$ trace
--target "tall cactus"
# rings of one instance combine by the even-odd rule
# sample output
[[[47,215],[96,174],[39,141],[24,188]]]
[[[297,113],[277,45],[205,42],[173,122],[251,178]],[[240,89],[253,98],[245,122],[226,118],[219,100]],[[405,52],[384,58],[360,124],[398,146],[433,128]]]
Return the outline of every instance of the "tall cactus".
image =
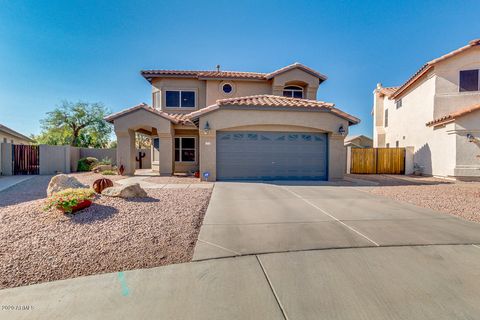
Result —
[[[139,169],[142,169],[142,159],[146,156],[145,152],[143,152],[139,151],[139,153],[138,157],[135,158],[138,163],[139,161]]]

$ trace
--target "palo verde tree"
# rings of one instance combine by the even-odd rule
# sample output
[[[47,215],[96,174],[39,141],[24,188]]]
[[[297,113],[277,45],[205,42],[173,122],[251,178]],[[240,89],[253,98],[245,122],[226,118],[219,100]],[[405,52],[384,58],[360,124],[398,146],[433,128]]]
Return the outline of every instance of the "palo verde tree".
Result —
[[[41,121],[42,131],[35,139],[38,143],[57,145],[68,145],[80,147],[95,147],[100,148],[108,145],[112,131],[112,126],[103,119],[109,113],[102,103],[93,103],[79,102],[75,103],[64,101],[52,111],[47,113],[47,117]]]

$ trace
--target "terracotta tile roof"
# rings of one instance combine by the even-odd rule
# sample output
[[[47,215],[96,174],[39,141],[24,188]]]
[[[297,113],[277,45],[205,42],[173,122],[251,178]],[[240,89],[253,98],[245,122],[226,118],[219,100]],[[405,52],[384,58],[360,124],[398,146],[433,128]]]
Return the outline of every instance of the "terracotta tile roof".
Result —
[[[480,110],[480,104],[476,104],[456,111],[447,115],[441,117],[426,123],[426,126],[437,126],[441,125],[455,121],[458,117],[464,116],[471,113],[472,112]]]
[[[176,113],[178,114],[168,113],[170,114],[167,114],[179,122],[178,123],[186,125],[193,125],[193,123],[190,119],[189,114],[183,113]]]
[[[397,86],[393,87],[380,87],[377,91],[384,95],[388,97],[396,91],[399,87],[400,86]]]
[[[170,114],[167,113],[162,111],[157,110],[150,106],[145,103],[141,103],[141,104],[128,108],[116,113],[111,114],[104,118],[105,121],[112,123],[115,119],[127,114],[133,112],[137,110],[142,109],[160,116],[176,124],[180,123],[180,120]]]
[[[269,73],[248,72],[234,71],[228,71],[184,70],[142,70],[141,75],[149,81],[154,77],[183,77],[203,79],[232,79],[255,80],[268,80],[280,74],[296,68],[300,69],[321,79],[321,82],[327,79],[325,75],[318,73],[318,72],[299,63],[295,63],[290,65]]]
[[[433,68],[434,65],[449,58],[454,56],[471,48],[480,45],[480,39],[475,39],[470,41],[467,45],[457,49],[442,56],[430,61],[425,64],[412,76],[393,93],[389,97],[393,99],[397,97],[408,88],[429,71]]]
[[[224,106],[236,106],[257,107],[290,108],[308,108],[327,111],[336,114],[336,115],[348,120],[352,124],[357,124],[361,120],[334,107],[334,104],[321,101],[313,100],[292,98],[272,95],[256,95],[254,96],[250,96],[233,98],[217,100],[216,104],[207,107],[189,114],[190,118],[198,117],[204,114],[218,109]]]
[[[183,70],[144,70],[140,72],[142,76],[148,79],[150,75],[151,76],[163,76],[167,77],[169,76],[182,77],[205,78],[214,79],[218,78],[225,79],[223,78],[234,79],[252,79],[265,80],[266,73],[247,72],[229,71],[205,71]]]

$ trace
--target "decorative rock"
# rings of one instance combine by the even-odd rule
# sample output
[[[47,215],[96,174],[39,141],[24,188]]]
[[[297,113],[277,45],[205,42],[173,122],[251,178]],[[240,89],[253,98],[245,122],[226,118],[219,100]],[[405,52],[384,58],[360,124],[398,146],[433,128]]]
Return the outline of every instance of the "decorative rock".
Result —
[[[147,197],[147,195],[146,191],[142,188],[140,186],[138,183],[117,187],[111,187],[107,188],[102,191],[102,195],[113,197],[127,198],[140,197]]]
[[[58,174],[60,175],[55,175],[50,181],[47,190],[47,196],[51,196],[52,194],[66,189],[73,188],[73,189],[80,188],[87,188],[89,187],[81,183],[74,177],[64,174]]]
[[[108,165],[98,165],[93,168],[92,171],[96,173],[102,172],[108,170],[112,170],[112,165],[110,164],[106,164]]]

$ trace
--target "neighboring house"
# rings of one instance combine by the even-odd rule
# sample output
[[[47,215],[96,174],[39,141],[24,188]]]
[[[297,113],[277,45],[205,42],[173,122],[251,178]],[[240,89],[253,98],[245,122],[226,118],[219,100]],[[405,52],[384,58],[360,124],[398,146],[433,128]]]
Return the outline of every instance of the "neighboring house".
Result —
[[[355,136],[347,136],[345,139],[344,143],[345,147],[364,148],[369,148],[373,147],[373,140],[370,138],[364,135],[357,135]]]
[[[249,179],[332,179],[343,177],[345,164],[344,134],[348,133],[348,127],[358,123],[359,119],[335,108],[334,104],[316,100],[317,91],[321,83],[326,80],[325,76],[301,64],[296,63],[270,73],[223,71],[204,71],[150,70],[142,71],[141,75],[152,85],[152,106],[142,104],[108,116],[106,120],[114,124],[118,142],[117,163],[123,165],[127,174],[133,174],[135,162],[135,131],[153,136],[152,157],[152,168],[163,176],[178,172],[194,172],[198,170],[202,176],[208,175],[208,180]]]
[[[425,174],[447,177],[464,178],[480,178],[480,85],[479,81],[480,59],[480,39],[469,41],[467,45],[429,62],[423,66],[409,79],[399,87],[384,87],[379,83],[374,91],[373,119],[374,123],[374,147],[413,147],[414,162],[421,166]]]
[[[4,174],[3,170],[2,161],[4,161],[3,164],[8,163],[7,153],[3,152],[3,155],[1,151],[5,148],[1,145],[2,143],[19,144],[31,144],[35,142],[26,136],[11,129],[1,124],[0,123],[0,174]]]
[[[28,137],[9,128],[1,124],[0,125],[0,143],[24,144],[30,144],[34,143],[34,141]]]

